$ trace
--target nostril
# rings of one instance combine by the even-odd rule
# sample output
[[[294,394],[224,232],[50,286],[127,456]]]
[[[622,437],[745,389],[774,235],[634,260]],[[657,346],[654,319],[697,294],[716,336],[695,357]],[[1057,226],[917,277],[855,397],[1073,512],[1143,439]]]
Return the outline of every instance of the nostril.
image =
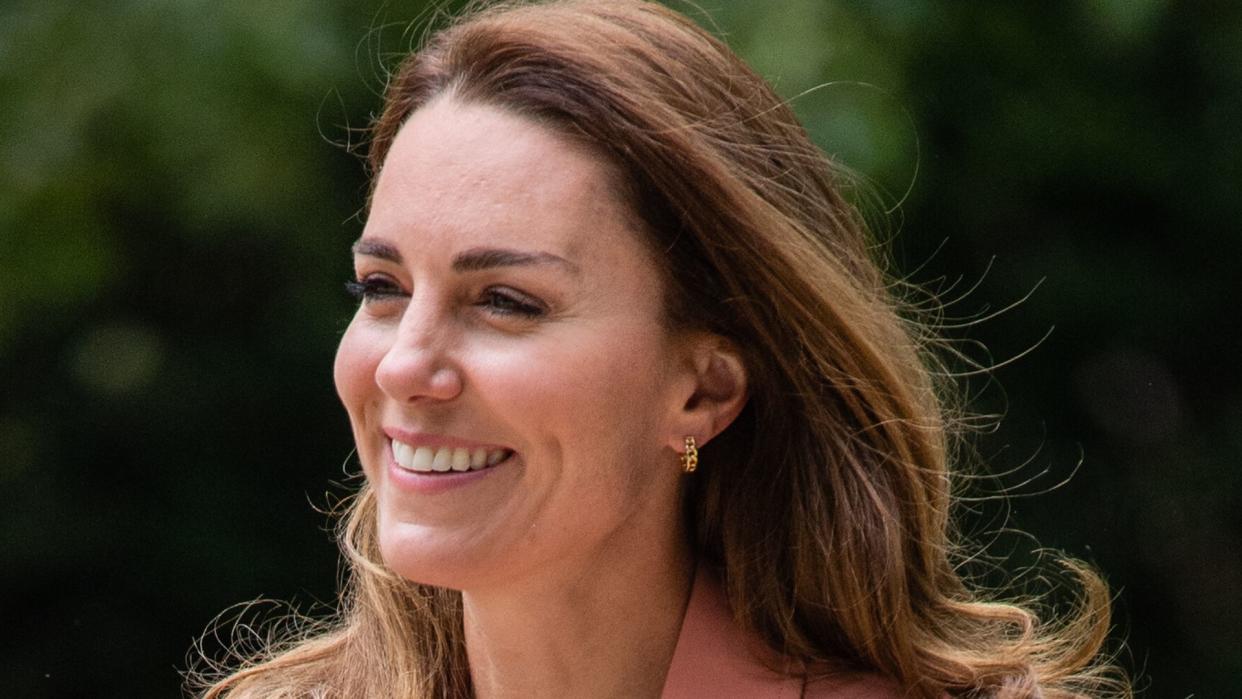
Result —
[[[404,403],[426,400],[449,400],[461,393],[463,383],[459,369],[450,363],[444,355],[413,348],[393,348],[379,363],[376,369],[376,382],[381,390],[394,400]]]
[[[437,398],[441,400],[447,400],[457,396],[462,391],[462,384],[460,372],[454,368],[445,366],[440,368],[433,373],[428,389],[428,396]]]

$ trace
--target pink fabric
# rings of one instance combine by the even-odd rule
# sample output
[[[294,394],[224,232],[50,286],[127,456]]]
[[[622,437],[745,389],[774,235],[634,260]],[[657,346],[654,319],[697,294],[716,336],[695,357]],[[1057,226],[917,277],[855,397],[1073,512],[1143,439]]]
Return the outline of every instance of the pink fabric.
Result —
[[[771,652],[756,639],[748,638],[734,622],[720,584],[700,565],[695,579],[678,641],[662,694],[663,699],[737,698],[774,699],[885,699],[901,697],[902,693],[896,683],[875,675],[844,673],[806,683],[801,675],[780,674],[769,669],[759,658]]]

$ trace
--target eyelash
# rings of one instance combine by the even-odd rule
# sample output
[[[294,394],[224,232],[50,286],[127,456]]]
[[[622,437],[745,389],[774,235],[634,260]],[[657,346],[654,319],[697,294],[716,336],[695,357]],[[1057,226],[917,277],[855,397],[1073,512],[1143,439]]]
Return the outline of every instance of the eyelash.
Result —
[[[511,290],[502,291],[494,288],[489,288],[483,292],[483,298],[475,305],[485,307],[494,314],[505,316],[512,316],[529,319],[536,319],[546,314],[546,308],[540,303],[524,295],[520,295]]]
[[[350,280],[345,283],[345,290],[352,298],[361,303],[381,298],[400,295],[400,290],[391,282],[381,278],[369,277],[361,280]]]
[[[512,290],[501,290],[494,288],[488,288],[483,292],[482,298],[473,305],[484,308],[496,315],[533,319],[543,316],[547,311],[546,307],[536,300]],[[345,291],[359,303],[362,303],[405,295],[392,281],[381,278],[368,277],[361,280],[350,280],[345,283]]]

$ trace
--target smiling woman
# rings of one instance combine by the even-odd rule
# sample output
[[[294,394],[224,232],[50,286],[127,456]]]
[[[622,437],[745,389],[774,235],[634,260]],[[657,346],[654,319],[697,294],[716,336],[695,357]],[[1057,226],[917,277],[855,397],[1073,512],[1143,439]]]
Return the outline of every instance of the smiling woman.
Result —
[[[359,309],[341,341],[334,372],[366,479],[340,532],[351,570],[338,619],[316,634],[282,644],[213,680],[205,696],[468,697],[779,697],[1101,696],[1129,694],[1125,681],[1097,658],[1108,630],[1108,596],[1101,580],[1079,565],[1083,602],[1065,618],[1042,622],[1031,609],[980,597],[958,575],[959,550],[950,535],[949,424],[920,327],[906,318],[857,214],[841,198],[834,170],[776,95],[717,40],[668,10],[644,1],[570,1],[498,5],[462,18],[409,58],[390,82],[369,155],[375,176],[365,231],[353,247]]]
[[[691,561],[680,525],[678,471],[667,467],[666,451],[686,432],[707,436],[712,426],[702,418],[720,406],[703,400],[695,412],[683,409],[696,383],[691,344],[676,346],[663,320],[660,271],[618,197],[613,170],[594,151],[526,118],[447,95],[412,113],[392,143],[377,181],[365,232],[353,250],[362,306],[341,342],[336,365],[336,386],[349,412],[363,468],[376,497],[380,551],[386,566],[406,579],[464,591],[474,611],[514,623],[518,609],[553,621],[556,609],[537,610],[533,601],[573,587],[572,578],[607,580],[611,571],[643,569],[670,592],[670,607],[681,604],[686,583]],[[579,605],[601,596],[601,611],[620,612],[612,586],[592,583]],[[740,409],[743,397],[739,376],[728,399],[729,419]],[[630,419],[619,419],[632,404],[649,407]]]

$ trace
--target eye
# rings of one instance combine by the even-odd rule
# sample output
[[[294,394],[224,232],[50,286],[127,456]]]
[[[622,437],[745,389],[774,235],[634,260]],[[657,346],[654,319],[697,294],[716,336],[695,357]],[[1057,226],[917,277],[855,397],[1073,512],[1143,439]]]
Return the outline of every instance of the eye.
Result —
[[[359,280],[346,281],[345,288],[348,294],[358,301],[362,303],[384,298],[403,296],[404,292],[395,282],[386,277],[378,275],[371,275]]]
[[[489,288],[484,291],[476,305],[495,315],[533,319],[547,314],[547,307],[539,300],[527,295],[508,288]]]

